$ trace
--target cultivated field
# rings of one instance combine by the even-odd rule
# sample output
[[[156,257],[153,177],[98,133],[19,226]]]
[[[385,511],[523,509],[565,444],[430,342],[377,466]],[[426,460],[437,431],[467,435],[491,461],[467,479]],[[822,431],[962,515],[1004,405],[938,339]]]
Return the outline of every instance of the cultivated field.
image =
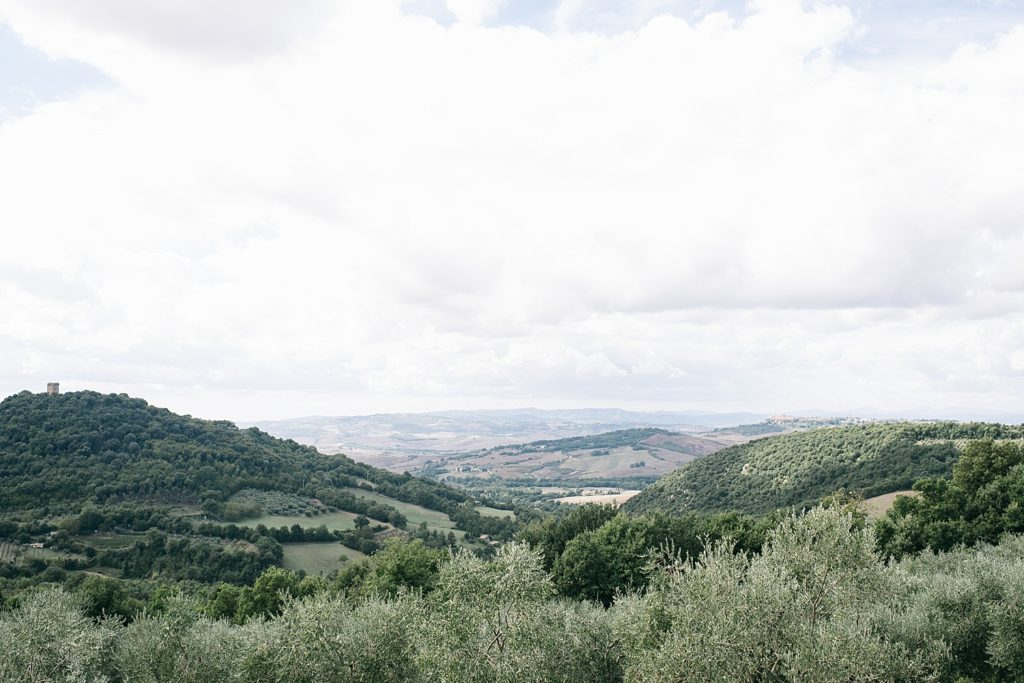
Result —
[[[721,449],[725,444],[711,439],[685,434],[659,433],[651,435],[628,430],[605,435],[505,446],[484,451],[433,458],[430,463],[419,470],[432,477],[457,480],[490,479],[494,477],[506,479],[564,480],[612,480],[627,477],[655,477],[663,475],[694,459]]]
[[[283,567],[295,571],[303,570],[310,574],[317,573],[323,574],[342,568],[346,563],[340,559],[342,555],[346,556],[349,562],[363,559],[367,556],[356,550],[351,549],[339,543],[296,543],[284,545]]]
[[[325,525],[329,531],[340,530],[351,530],[355,528],[354,520],[358,515],[354,513],[343,511],[337,511],[332,513],[325,513],[311,516],[299,515],[262,515],[258,517],[246,519],[236,523],[240,526],[253,527],[263,524],[269,528],[290,527],[297,524],[306,529],[310,529]]]
[[[145,538],[145,533],[127,533],[123,534],[111,533],[101,533],[84,535],[76,537],[76,540],[93,546],[98,550],[102,550],[124,548],[129,546],[136,541]]]
[[[579,495],[560,498],[555,500],[560,503],[578,505],[582,505],[590,503],[597,504],[610,504],[620,506],[628,500],[639,493],[641,491],[635,490],[628,490],[612,494]]]
[[[20,545],[15,543],[4,541],[0,541],[0,564],[7,563],[12,563],[17,559],[20,549]]]
[[[483,506],[476,506],[476,510],[483,516],[490,517],[498,517],[496,518],[510,517],[515,518],[515,512],[510,510],[506,510]]]
[[[45,548],[32,548],[27,545],[6,541],[0,541],[0,564],[37,559],[52,559],[64,557],[73,557],[68,553]]]
[[[877,496],[864,500],[863,504],[867,512],[869,519],[876,519],[885,515],[888,510],[892,507],[896,497],[903,496],[916,497],[920,493],[910,490],[903,490]]]
[[[455,536],[461,538],[465,532],[454,529],[454,524],[445,513],[433,510],[417,505],[396,500],[382,495],[357,488],[349,488],[345,490],[359,497],[395,507],[407,518],[410,527],[416,527],[425,521],[428,529],[435,529],[442,533],[446,534],[450,531],[454,532]]]
[[[30,560],[33,559],[52,559],[74,557],[70,553],[46,548],[24,548],[23,558]]]

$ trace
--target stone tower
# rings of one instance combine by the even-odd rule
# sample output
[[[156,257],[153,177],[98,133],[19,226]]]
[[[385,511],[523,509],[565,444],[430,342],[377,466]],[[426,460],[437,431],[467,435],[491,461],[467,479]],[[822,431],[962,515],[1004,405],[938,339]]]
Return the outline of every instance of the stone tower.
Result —
[[[47,385],[47,394],[52,396],[59,395],[60,391],[58,382],[48,382]]]

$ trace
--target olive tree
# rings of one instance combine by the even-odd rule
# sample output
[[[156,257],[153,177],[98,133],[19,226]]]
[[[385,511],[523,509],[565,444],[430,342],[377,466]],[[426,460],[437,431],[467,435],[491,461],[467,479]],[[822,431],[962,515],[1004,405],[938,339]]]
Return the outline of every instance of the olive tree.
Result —
[[[101,683],[108,680],[113,668],[111,660],[118,626],[109,620],[96,621],[85,615],[81,601],[58,588],[46,587],[26,596],[20,608],[0,617],[0,681],[39,683],[57,681],[72,683],[80,682]]]
[[[620,600],[616,622],[624,640],[632,644],[628,681],[868,681],[929,680],[940,675],[931,663],[943,657],[941,645],[929,641],[926,650],[913,651],[901,642],[884,638],[874,621],[878,603],[897,609],[905,580],[898,571],[880,562],[874,551],[874,539],[869,529],[858,529],[855,518],[840,510],[819,508],[787,520],[770,533],[762,554],[751,557],[736,552],[728,543],[713,544],[696,559],[677,559],[664,567],[646,596]]]

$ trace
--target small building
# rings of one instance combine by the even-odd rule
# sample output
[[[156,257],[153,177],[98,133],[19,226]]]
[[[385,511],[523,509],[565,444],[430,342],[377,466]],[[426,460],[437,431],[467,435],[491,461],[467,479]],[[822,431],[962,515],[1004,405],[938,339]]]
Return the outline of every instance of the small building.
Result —
[[[47,394],[53,396],[59,395],[60,392],[59,387],[59,382],[48,382],[47,385]]]
[[[40,542],[33,542],[29,544],[29,547],[35,549],[42,549],[44,548],[44,544]]]

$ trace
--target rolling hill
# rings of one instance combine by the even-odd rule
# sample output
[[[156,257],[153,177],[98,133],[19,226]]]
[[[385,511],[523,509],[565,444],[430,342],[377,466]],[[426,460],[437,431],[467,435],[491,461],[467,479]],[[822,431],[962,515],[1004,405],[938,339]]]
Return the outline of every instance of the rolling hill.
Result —
[[[337,498],[346,488],[364,486],[391,497],[438,509],[468,501],[466,494],[441,484],[381,470],[338,455],[325,456],[310,447],[278,439],[256,429],[239,430],[231,422],[199,420],[150,405],[141,399],[85,391],[54,396],[23,392],[0,402],[0,513],[41,507],[43,512],[63,512],[90,503],[102,505],[124,501],[172,504],[222,503],[243,489],[271,490],[328,501]]]
[[[1024,428],[997,424],[940,422],[898,422],[894,423],[868,423],[798,432],[769,437],[730,447],[694,461],[662,478],[625,504],[625,510],[637,513],[657,510],[677,513],[686,511],[763,513],[782,507],[809,505],[840,489],[869,497],[909,488],[918,477],[948,475],[966,440],[979,438],[1016,439],[1024,437]]]
[[[664,412],[640,412],[615,409],[578,409],[546,410],[525,408],[521,409],[445,411],[429,413],[399,413],[332,417],[314,416],[246,424],[280,437],[315,446],[324,453],[344,452],[359,461],[396,472],[418,472],[426,461],[458,454],[488,450],[506,445],[593,435],[636,428],[659,428],[672,431],[690,433],[758,420],[766,416],[754,413]]]
[[[379,469],[339,455],[323,455],[312,447],[273,437],[255,428],[239,429],[231,422],[199,420],[150,405],[142,399],[84,391],[53,396],[23,392],[0,401],[0,540],[16,543],[19,556],[33,543],[60,549],[76,568],[100,568],[119,576],[139,578],[154,574],[190,580],[243,582],[283,559],[292,567],[304,557],[315,558],[316,569],[339,563],[343,552],[352,558],[375,552],[389,535],[411,534],[436,543],[453,543],[464,534],[510,535],[513,513],[502,519],[489,510],[481,514],[468,494],[441,483]],[[324,543],[317,552],[291,552],[290,544]]]

